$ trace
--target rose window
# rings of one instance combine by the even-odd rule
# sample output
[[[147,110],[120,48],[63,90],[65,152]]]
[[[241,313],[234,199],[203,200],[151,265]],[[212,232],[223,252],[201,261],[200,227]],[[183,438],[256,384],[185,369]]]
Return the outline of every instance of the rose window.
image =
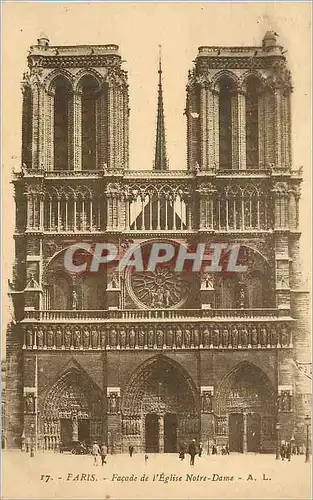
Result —
[[[190,284],[183,278],[182,274],[165,267],[159,267],[153,272],[149,271],[139,272],[135,271],[129,272],[126,278],[126,282],[129,293],[133,300],[139,307],[150,308],[177,308],[182,306],[186,300]]]

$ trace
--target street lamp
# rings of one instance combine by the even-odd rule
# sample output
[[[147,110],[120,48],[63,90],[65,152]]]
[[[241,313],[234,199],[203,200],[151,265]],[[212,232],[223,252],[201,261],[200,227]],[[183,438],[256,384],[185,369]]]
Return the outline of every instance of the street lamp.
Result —
[[[280,428],[280,424],[278,421],[276,424],[276,460],[279,460],[280,458],[280,434],[279,432]]]
[[[34,457],[34,427],[35,427],[33,423],[31,425],[31,435],[30,452],[30,457]]]
[[[311,419],[310,415],[306,415],[305,419],[306,427],[306,448],[305,459],[305,463],[311,462],[310,461],[309,444],[309,428],[311,420]]]

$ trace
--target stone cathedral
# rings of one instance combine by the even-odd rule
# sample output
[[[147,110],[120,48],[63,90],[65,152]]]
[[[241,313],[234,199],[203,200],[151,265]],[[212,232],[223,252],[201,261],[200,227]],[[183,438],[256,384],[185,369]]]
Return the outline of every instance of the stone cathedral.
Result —
[[[301,167],[293,165],[291,141],[291,79],[283,49],[274,33],[267,31],[260,46],[201,46],[186,79],[186,121],[187,159],[181,170],[171,170],[166,148],[161,61],[159,67],[155,149],[153,165],[140,165],[138,170],[129,170],[129,88],[118,45],[52,46],[46,35],[41,35],[36,45],[30,47],[27,70],[22,79],[22,162],[13,179],[16,207],[15,260],[10,292],[15,314],[7,333],[7,357],[5,431],[8,447],[21,447],[24,438],[34,439],[38,450],[54,450],[77,441],[107,443],[111,453],[126,452],[131,443],[137,452],[176,452],[181,442],[201,441],[205,446],[229,444],[230,451],[272,453],[281,439],[305,443],[305,415],[310,412],[309,341],[308,292],[303,288],[299,252],[299,208]],[[147,252],[154,241],[193,244],[198,242],[223,241],[239,243],[249,271],[206,276],[191,271],[179,273],[168,267],[157,268],[154,272],[133,272],[69,273],[64,266],[65,249],[77,242],[95,243],[109,241],[124,249],[135,243]]]

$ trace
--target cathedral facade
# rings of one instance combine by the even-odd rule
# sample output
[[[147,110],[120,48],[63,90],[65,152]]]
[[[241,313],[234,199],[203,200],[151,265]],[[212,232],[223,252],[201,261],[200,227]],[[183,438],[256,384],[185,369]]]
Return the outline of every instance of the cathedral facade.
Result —
[[[129,170],[129,111],[127,73],[123,70],[118,45],[85,46],[52,46],[45,34],[30,48],[27,73],[23,76],[22,143],[22,169],[14,175],[16,211],[14,274],[10,288],[15,314],[7,334],[6,407],[6,440],[8,447],[21,447],[26,438],[32,439],[39,450],[54,450],[77,441],[107,443],[112,453],[127,451],[131,443],[138,452],[176,452],[180,443],[196,439],[206,446],[228,444],[231,452],[273,452],[282,438],[305,444],[305,416],[310,407],[310,381],[305,374],[309,353],[308,291],[303,290],[299,252],[299,207],[301,171],[293,166],[291,146],[291,78],[284,53],[274,33],[267,32],[260,46],[232,47],[201,46],[189,74],[186,88],[187,164],[184,170],[170,170],[166,151],[161,60],[159,70],[155,156],[151,170]],[[116,271],[109,267],[103,273],[72,273],[64,267],[64,254],[71,245],[82,242],[93,245],[107,240],[123,251],[136,243],[146,253],[154,242],[169,242],[181,245],[216,242],[239,243],[246,272],[205,275],[191,271],[178,272],[165,265],[150,272]]]

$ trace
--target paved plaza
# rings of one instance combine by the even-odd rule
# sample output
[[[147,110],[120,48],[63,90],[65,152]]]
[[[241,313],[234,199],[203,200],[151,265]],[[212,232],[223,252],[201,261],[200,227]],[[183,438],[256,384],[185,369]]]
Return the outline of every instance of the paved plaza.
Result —
[[[127,455],[108,455],[106,464],[95,466],[91,455],[75,456],[70,454],[48,453],[38,453],[33,457],[19,451],[5,451],[2,456],[3,460],[2,473],[2,498],[186,498],[311,498],[311,463],[306,463],[303,455],[292,457],[291,462],[275,460],[273,455],[238,454],[196,457],[195,465],[190,467],[188,454],[184,461],[180,461],[177,454],[165,454],[149,455],[147,461],[144,454],[136,454],[131,458]]]

